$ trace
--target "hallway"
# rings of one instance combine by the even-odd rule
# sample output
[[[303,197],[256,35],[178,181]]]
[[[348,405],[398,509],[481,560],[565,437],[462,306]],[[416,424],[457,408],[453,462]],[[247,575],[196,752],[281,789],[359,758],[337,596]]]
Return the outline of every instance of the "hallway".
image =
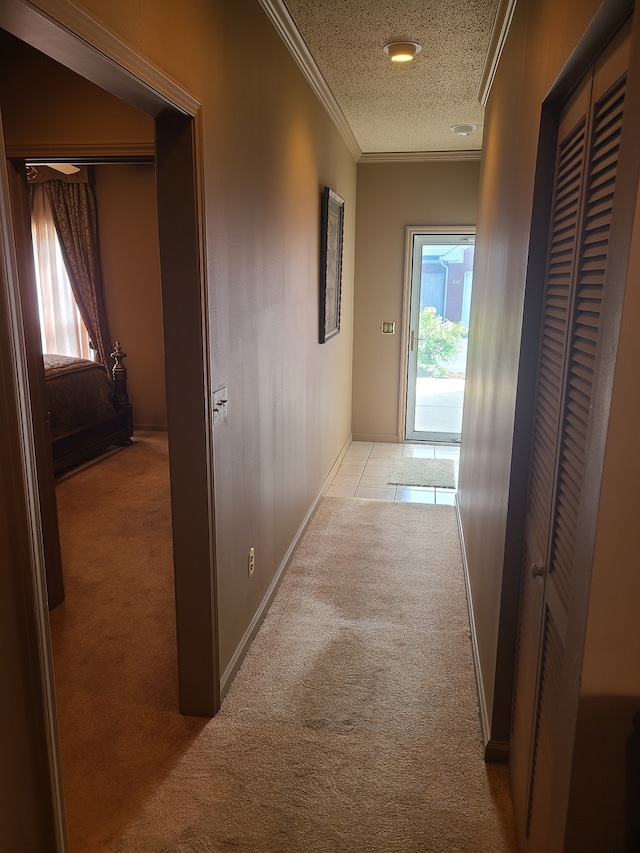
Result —
[[[453,507],[385,500],[325,498],[300,542],[270,610],[216,718],[210,721],[177,714],[174,613],[168,523],[166,439],[160,433],[139,433],[132,448],[120,450],[60,483],[58,490],[68,598],[51,616],[70,853],[97,851],[270,851],[274,853],[401,853],[460,850],[510,853],[514,850],[507,769],[483,763],[457,527]],[[116,500],[122,524],[117,535],[103,536]]]
[[[334,497],[349,497],[454,506],[456,489],[447,488],[394,486],[387,482],[393,459],[399,456],[421,458],[450,459],[454,462],[456,481],[458,473],[460,449],[460,445],[432,444],[363,442],[355,441],[349,447],[326,495]]]

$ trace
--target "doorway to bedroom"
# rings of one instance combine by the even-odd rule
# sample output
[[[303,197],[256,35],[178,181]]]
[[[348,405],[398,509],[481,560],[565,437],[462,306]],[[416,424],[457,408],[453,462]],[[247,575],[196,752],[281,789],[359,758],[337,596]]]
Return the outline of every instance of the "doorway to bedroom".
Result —
[[[174,605],[179,624],[177,640],[178,683],[170,698],[170,711],[177,716],[176,692],[182,713],[212,717],[219,705],[215,590],[210,589],[213,575],[212,477],[210,456],[206,342],[202,326],[203,289],[199,214],[196,122],[199,105],[183,92],[152,72],[141,58],[133,71],[123,69],[110,56],[110,42],[102,52],[94,50],[35,11],[28,24],[0,11],[0,25],[11,28],[11,36],[24,45],[43,45],[70,67],[84,63],[86,81],[95,78],[104,93],[117,89],[123,101],[151,119],[153,155],[153,125],[155,130],[157,194],[153,192],[161,266],[161,298],[154,303],[161,317],[165,357],[155,367],[167,389],[167,408],[171,425],[171,507],[173,526]],[[17,140],[8,138],[9,122],[3,126],[10,177],[0,176],[0,196],[15,221],[16,256],[6,284],[11,298],[24,309],[12,321],[17,354],[7,369],[26,406],[18,411],[20,437],[28,451],[25,467],[25,487],[35,506],[40,497],[41,519],[55,517],[55,493],[43,487],[38,462],[51,447],[44,421],[44,410],[33,406],[35,392],[44,399],[41,348],[32,330],[38,324],[31,297],[21,298],[22,287],[32,290],[31,249],[24,225],[28,208],[24,162],[45,154],[49,160],[93,160],[95,152],[58,149],[54,152],[28,130]],[[49,651],[49,622],[45,597],[38,597],[25,612],[47,654],[31,662],[43,682],[49,767],[59,838],[64,836],[54,682]],[[34,556],[28,566],[41,590],[46,571],[42,556],[44,535],[34,515],[27,532]],[[118,499],[113,501],[113,520],[104,533],[122,540],[118,564],[127,563],[127,517],[121,516]],[[68,88],[60,88],[63,112],[69,120],[58,125],[77,131],[82,119],[72,108]],[[94,665],[91,690],[101,685],[103,668]],[[107,158],[114,157],[113,135],[110,141],[100,140]],[[144,652],[144,644],[125,646],[125,657]],[[83,690],[68,693],[69,707],[75,709]],[[124,491],[133,487],[127,476],[118,486]],[[32,107],[32,98],[21,99],[25,110]],[[170,657],[175,670],[175,642]],[[105,611],[97,601],[96,615]],[[6,81],[10,85],[14,79],[12,70]],[[22,413],[31,410],[33,422]],[[127,450],[117,455],[124,460]]]
[[[451,230],[410,228],[407,235],[407,300],[409,309],[406,364],[406,402],[404,432],[406,441],[437,442],[459,444],[461,436],[473,270],[475,236],[473,228]]]

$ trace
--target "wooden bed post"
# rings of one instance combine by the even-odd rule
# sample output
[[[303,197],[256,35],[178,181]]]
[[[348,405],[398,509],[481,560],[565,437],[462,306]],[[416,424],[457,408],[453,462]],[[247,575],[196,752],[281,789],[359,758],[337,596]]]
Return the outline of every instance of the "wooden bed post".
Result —
[[[112,376],[114,383],[114,405],[117,410],[126,410],[128,414],[128,423],[130,434],[133,434],[132,409],[127,390],[127,368],[122,364],[122,360],[128,355],[122,351],[120,342],[116,339],[114,350],[111,355],[115,362],[112,371]]]

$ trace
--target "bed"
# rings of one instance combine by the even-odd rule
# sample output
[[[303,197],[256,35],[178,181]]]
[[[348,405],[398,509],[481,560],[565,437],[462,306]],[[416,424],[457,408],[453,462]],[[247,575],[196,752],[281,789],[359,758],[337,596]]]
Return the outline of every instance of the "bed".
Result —
[[[99,455],[112,445],[130,445],[133,432],[132,411],[126,388],[127,372],[121,360],[126,356],[117,341],[112,356],[115,362],[110,376],[102,365],[82,359],[50,354],[44,354],[45,379],[47,410],[52,442],[54,473],[58,475]]]

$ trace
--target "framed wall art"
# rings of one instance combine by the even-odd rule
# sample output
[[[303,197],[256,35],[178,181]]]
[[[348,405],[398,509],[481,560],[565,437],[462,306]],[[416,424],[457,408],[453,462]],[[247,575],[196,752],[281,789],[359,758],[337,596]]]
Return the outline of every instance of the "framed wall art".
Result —
[[[319,342],[324,343],[340,331],[340,319],[342,272],[342,258],[344,215],[344,200],[328,187],[324,187],[322,195],[321,214],[320,277],[320,315]]]

